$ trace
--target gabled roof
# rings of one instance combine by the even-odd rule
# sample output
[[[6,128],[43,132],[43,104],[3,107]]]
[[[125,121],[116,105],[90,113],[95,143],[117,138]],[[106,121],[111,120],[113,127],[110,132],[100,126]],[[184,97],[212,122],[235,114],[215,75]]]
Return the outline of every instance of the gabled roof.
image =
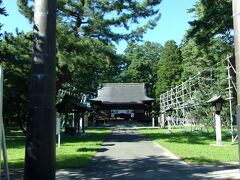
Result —
[[[102,88],[98,90],[98,95],[96,98],[92,99],[91,100],[91,101],[96,102],[101,102],[104,104],[141,104],[145,102],[150,102],[154,100],[154,99],[147,97],[146,93],[145,84],[143,83],[106,83],[105,85],[104,83]]]
[[[81,103],[74,97],[69,95],[65,95],[60,103],[56,104],[56,106],[57,112],[62,113],[66,113],[77,112],[75,111],[80,112],[84,112],[88,110],[90,110],[90,108],[89,108],[85,105]]]

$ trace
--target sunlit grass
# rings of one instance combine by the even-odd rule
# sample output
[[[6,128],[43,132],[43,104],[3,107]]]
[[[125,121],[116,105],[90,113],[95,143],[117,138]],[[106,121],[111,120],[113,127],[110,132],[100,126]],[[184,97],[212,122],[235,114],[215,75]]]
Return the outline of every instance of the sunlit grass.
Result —
[[[6,142],[7,154],[8,162],[10,169],[23,168],[24,164],[25,148],[25,137],[21,131],[15,130],[8,130],[6,133]]]
[[[102,145],[103,141],[110,132],[110,130],[102,129],[97,129],[99,130],[94,129],[90,129],[86,131],[86,136],[80,137],[65,137],[62,139],[63,143],[62,143],[60,148],[58,150],[58,147],[56,152],[57,156],[57,168],[74,168],[86,166],[90,159],[92,159],[96,153],[96,152],[100,147]]]
[[[110,129],[86,129],[86,135],[82,136],[62,136],[60,148],[56,148],[56,168],[77,168],[82,167],[87,165],[88,163],[94,156],[106,137],[110,133]],[[24,167],[25,145],[25,138],[23,134],[19,131],[11,131],[6,133],[6,137],[7,153],[9,165],[10,169],[22,168]]]
[[[140,131],[146,135],[151,139],[155,141],[161,145],[166,148],[179,157],[189,163],[198,164],[219,163],[223,163],[238,162],[238,144],[231,145],[231,136],[225,131],[223,131],[223,146],[213,146],[216,144],[215,137],[215,132],[206,132],[202,133],[198,132],[185,132],[181,130],[175,129],[173,133],[168,134],[166,129],[141,129]]]

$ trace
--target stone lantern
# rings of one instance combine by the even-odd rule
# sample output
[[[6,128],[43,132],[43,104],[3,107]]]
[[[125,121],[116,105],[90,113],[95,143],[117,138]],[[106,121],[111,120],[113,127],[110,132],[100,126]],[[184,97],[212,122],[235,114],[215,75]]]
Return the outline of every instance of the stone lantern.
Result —
[[[222,109],[222,106],[225,101],[220,95],[214,95],[212,98],[207,101],[207,103],[211,103],[215,108],[215,120],[216,136],[216,145],[222,145],[222,141],[221,128],[221,120],[220,113]]]

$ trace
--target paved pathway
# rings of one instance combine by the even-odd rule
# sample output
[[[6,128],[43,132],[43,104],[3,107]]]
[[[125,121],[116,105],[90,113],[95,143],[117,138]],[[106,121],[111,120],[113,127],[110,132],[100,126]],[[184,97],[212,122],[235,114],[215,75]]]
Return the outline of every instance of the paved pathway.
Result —
[[[151,141],[143,135],[130,128],[116,128],[111,135],[110,134],[102,147],[88,166],[82,169],[64,169],[57,171],[57,179],[61,180],[76,179],[117,179],[121,180],[128,179],[134,179],[138,180],[143,179],[149,179],[153,180],[158,179],[162,180],[189,179],[193,180],[204,179],[208,180],[213,179],[240,179],[239,172],[236,166],[215,167],[210,166],[206,167],[190,166],[180,160],[162,147]]]

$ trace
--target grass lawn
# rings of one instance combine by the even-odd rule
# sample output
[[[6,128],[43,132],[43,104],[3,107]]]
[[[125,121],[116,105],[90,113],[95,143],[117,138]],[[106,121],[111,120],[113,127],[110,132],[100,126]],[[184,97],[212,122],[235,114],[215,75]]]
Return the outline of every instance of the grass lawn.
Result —
[[[56,163],[57,169],[62,168],[77,168],[85,166],[94,156],[96,152],[101,146],[106,136],[110,133],[110,129],[86,129],[86,136],[66,136],[61,138],[61,147],[56,149]],[[11,131],[6,133],[6,140],[7,152],[9,164],[10,169],[23,168],[24,166],[25,144],[25,138],[21,132],[17,131]]]
[[[224,146],[212,146],[216,143],[215,138],[215,132],[208,133],[204,132],[204,133],[197,132],[183,131],[178,129],[174,129],[172,134],[166,134],[167,130],[165,129],[140,129],[139,131],[145,134],[151,139],[155,141],[172,152],[183,160],[189,163],[194,164],[202,164],[215,163],[219,164],[223,163],[238,162],[238,144],[231,145],[231,136],[226,132],[222,132],[222,137]]]

